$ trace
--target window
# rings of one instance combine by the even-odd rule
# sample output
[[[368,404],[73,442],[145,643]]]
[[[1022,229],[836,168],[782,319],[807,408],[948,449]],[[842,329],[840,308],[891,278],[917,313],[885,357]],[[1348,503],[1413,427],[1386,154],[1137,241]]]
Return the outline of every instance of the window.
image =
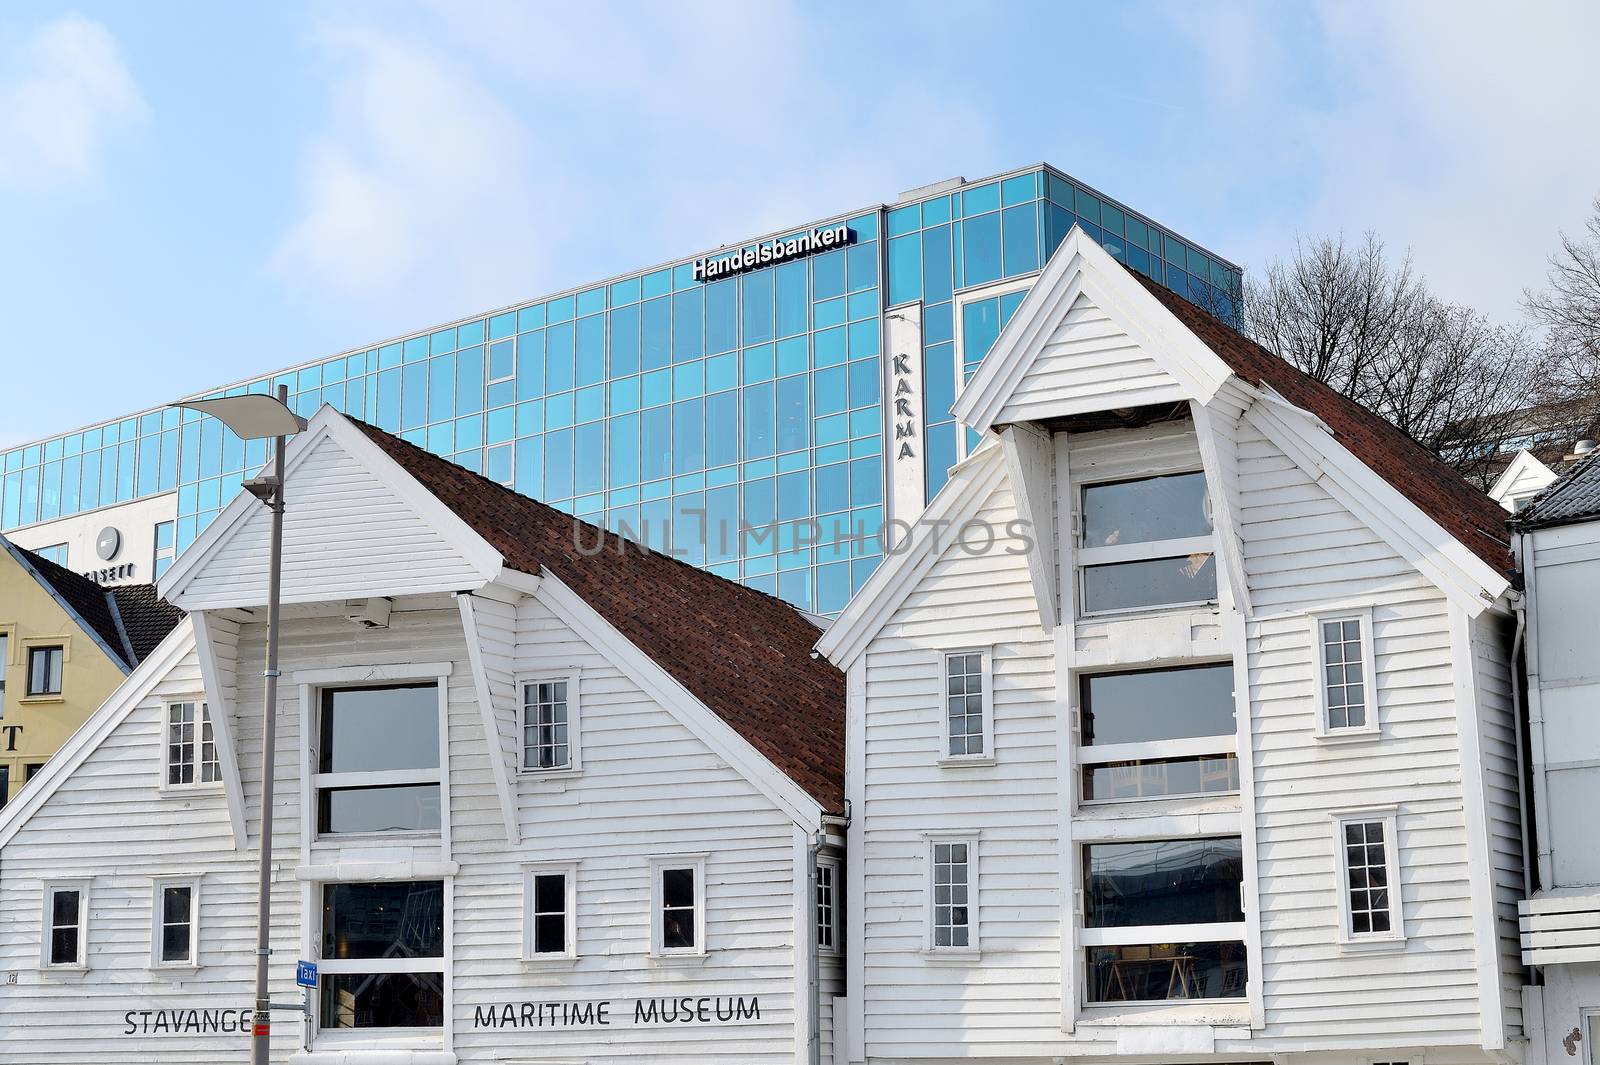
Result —
[[[1086,948],[1086,999],[1089,1004],[1159,1000],[1239,998],[1245,994],[1244,918],[1241,899],[1242,853],[1239,836],[1088,844],[1083,847],[1084,905],[1082,938]]]
[[[1230,662],[1187,667],[1086,675],[1079,682],[1081,795],[1085,802],[1121,801],[1235,792],[1239,790],[1233,668]]]
[[[1325,738],[1375,735],[1379,730],[1373,695],[1375,674],[1370,610],[1349,613],[1312,615],[1313,642],[1318,650],[1318,711],[1317,734]]]
[[[660,859],[652,864],[653,953],[660,955],[696,955],[705,953],[705,930],[704,859]]]
[[[157,967],[193,967],[197,965],[198,951],[197,935],[199,894],[197,881],[190,879],[174,881],[156,881],[153,895],[152,964]]]
[[[9,634],[0,631],[0,717],[4,712],[4,697],[6,686],[6,678],[9,659]]]
[[[157,522],[154,527],[154,547],[152,561],[152,574],[155,579],[159,579],[170,567],[174,559],[175,549],[174,530],[175,522]]]
[[[0,765],[0,809],[3,809],[7,802],[9,797],[10,767],[6,765]]]
[[[44,767],[45,763],[41,762],[34,762],[30,763],[26,763],[24,769],[24,783],[32,780]]]
[[[929,877],[929,948],[935,952],[975,952],[978,947],[977,905],[974,869],[976,854],[976,840],[972,838],[930,838],[928,855]]]
[[[441,821],[439,691],[436,683],[414,683],[379,687],[323,689],[317,758],[318,834],[439,831]]]
[[[818,861],[816,868],[816,903],[817,945],[820,950],[834,952],[838,951],[839,935],[839,865],[834,861]]]
[[[989,651],[973,649],[943,654],[944,701],[946,730],[945,759],[950,760],[987,760],[992,758],[990,696],[992,683]]]
[[[437,881],[325,884],[322,889],[321,1000],[321,1029],[439,1029],[443,1024],[444,883]]]
[[[32,646],[28,650],[28,670],[26,695],[30,697],[60,695],[62,691],[62,672],[64,657],[64,647],[58,646]]]
[[[1584,1034],[1590,1061],[1590,1065],[1600,1065],[1600,1008],[1584,1010],[1582,1017],[1584,1024]]]
[[[221,779],[220,766],[207,706],[203,703],[184,702],[169,704],[167,708],[167,745],[165,786],[178,787],[217,782]]]
[[[87,910],[87,883],[80,881],[45,884],[43,895],[43,931],[41,955],[41,964],[50,967],[83,968],[86,964]]]
[[[1392,944],[1404,939],[1399,902],[1399,881],[1395,814],[1369,812],[1334,816],[1341,883],[1341,942],[1350,945],[1374,942]]]
[[[35,549],[34,554],[64,568],[67,564],[68,550],[68,544],[60,543]]]
[[[1190,472],[1141,479],[1083,486],[1081,494],[1079,567],[1081,599],[1085,614],[1121,612],[1214,601],[1217,593],[1213,527],[1204,473]]]
[[[569,959],[576,957],[576,865],[531,865],[526,872],[524,957],[531,960]]]
[[[578,679],[575,674],[568,677],[530,680],[523,684],[523,769],[531,773],[578,769],[578,744],[577,725]]]

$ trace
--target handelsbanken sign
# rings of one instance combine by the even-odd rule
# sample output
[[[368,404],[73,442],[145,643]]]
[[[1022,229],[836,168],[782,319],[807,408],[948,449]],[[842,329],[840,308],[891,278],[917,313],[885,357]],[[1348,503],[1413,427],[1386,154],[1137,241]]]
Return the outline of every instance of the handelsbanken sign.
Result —
[[[704,257],[693,262],[693,280],[703,282],[802,257],[811,253],[851,244],[854,235],[844,223],[824,229],[813,229],[809,233],[770,241],[721,255]]]

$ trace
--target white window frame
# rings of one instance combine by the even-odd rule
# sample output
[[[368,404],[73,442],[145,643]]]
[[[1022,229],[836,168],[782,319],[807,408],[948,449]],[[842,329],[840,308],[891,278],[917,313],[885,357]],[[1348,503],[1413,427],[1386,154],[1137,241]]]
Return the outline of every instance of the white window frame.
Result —
[[[971,958],[981,954],[980,932],[981,926],[979,845],[980,833],[975,831],[937,831],[924,833],[924,954],[931,957]],[[935,897],[935,857],[937,845],[963,844],[967,845],[968,941],[966,946],[936,945],[935,940],[936,908]]]
[[[1191,609],[1217,604],[1221,589],[1221,575],[1217,575],[1218,593],[1210,598],[1132,607],[1092,610],[1088,607],[1086,591],[1087,570],[1096,566],[1126,562],[1153,561],[1203,554],[1211,555],[1211,564],[1216,574],[1220,565],[1213,512],[1213,534],[1106,546],[1085,545],[1084,497],[1087,490],[1100,486],[1182,475],[1206,474],[1202,466],[1188,466],[1129,476],[1119,475],[1072,483],[1071,518],[1074,583],[1080,614],[1086,618],[1107,618]],[[1207,508],[1211,509],[1208,483]]]
[[[408,1027],[349,1029],[325,1026],[320,1005],[320,988],[313,998],[317,1015],[312,1051],[346,1050],[420,1046],[437,1047],[441,1039],[448,1041],[451,1033],[450,992],[452,974],[451,925],[454,902],[452,876],[403,875],[390,878],[323,880],[312,881],[307,899],[312,917],[305,926],[310,932],[310,949],[318,960],[319,973],[323,975],[349,974],[441,973],[445,995],[445,1010],[440,1027]],[[444,948],[441,957],[353,958],[340,959],[319,956],[326,932],[323,923],[325,888],[343,883],[377,883],[385,880],[403,882],[441,881],[444,930]]]
[[[817,944],[820,952],[827,955],[836,955],[840,953],[840,941],[842,926],[841,900],[842,896],[842,866],[838,860],[830,858],[818,858],[817,863],[817,881],[813,909],[813,918],[817,931]],[[824,869],[828,874],[827,900],[828,910],[826,926],[821,915]],[[828,933],[828,943],[821,942],[821,933],[825,926]]]
[[[199,968],[201,877],[194,875],[155,878],[152,883],[151,969],[192,971]],[[165,889],[184,887],[190,889],[189,956],[181,960],[165,960],[162,956],[164,921],[163,905]]]
[[[966,385],[963,372],[965,362],[964,308],[969,303],[998,298],[1018,292],[1031,290],[1041,274],[1036,271],[1019,278],[1000,280],[956,291],[952,303],[953,374],[954,378],[952,395],[959,398]],[[956,427],[956,453],[958,462],[968,457],[967,427],[958,423]]]
[[[1192,667],[1234,667],[1230,659],[1199,660],[1175,663],[1147,664],[1124,668],[1086,668],[1074,674],[1071,691],[1077,733],[1072,746],[1080,777],[1097,767],[1112,763],[1139,762],[1196,757],[1238,757],[1238,732],[1212,736],[1110,744],[1085,744],[1082,740],[1086,726],[1083,689],[1089,678],[1116,674],[1165,672]],[[1222,791],[1086,799],[1081,778],[1075,788],[1074,801],[1081,806],[1094,806],[1218,798],[1239,795],[1239,788]]]
[[[485,362],[485,386],[511,381],[517,379],[517,370],[520,363],[518,348],[519,342],[514,331],[512,335],[495,340],[485,340],[483,345]],[[512,369],[509,374],[499,377],[491,377],[492,367],[491,349],[496,345],[507,341],[511,342],[512,360]]]
[[[1080,982],[1079,1005],[1085,1010],[1124,1009],[1129,1006],[1146,1007],[1167,1007],[1200,1001],[1209,1004],[1225,1004],[1247,1001],[1250,982],[1258,977],[1249,971],[1238,996],[1201,1000],[1184,998],[1106,1002],[1092,1000],[1090,996],[1087,950],[1096,947],[1140,946],[1181,942],[1204,943],[1247,942],[1246,921],[1175,925],[1122,926],[1103,928],[1087,928],[1087,899],[1084,894],[1088,868],[1083,848],[1099,843],[1119,843],[1138,842],[1137,837],[1082,840],[1076,857],[1079,879],[1074,889],[1080,902],[1075,908],[1080,970],[1084,977]],[[1207,838],[1242,838],[1233,833],[1209,833],[1194,836],[1196,840]],[[1173,838],[1169,836],[1149,836],[1152,840]]]
[[[163,704],[162,736],[159,790],[163,792],[219,791],[223,787],[221,765],[214,728],[211,724],[208,705],[203,696],[166,699]],[[171,716],[173,708],[191,704],[196,710],[194,750],[195,764],[195,779],[188,783],[172,783],[170,779],[171,761]],[[209,727],[212,737],[211,742],[217,774],[214,780],[203,780],[205,737]]]
[[[60,972],[79,972],[88,970],[88,940],[90,924],[90,879],[79,877],[52,878],[43,882],[41,896],[42,902],[39,964],[41,969]],[[52,961],[53,902],[55,893],[63,891],[76,891],[79,897],[78,924],[78,952],[75,961],[57,963]]]
[[[945,765],[991,765],[995,763],[994,742],[994,708],[992,646],[972,646],[941,649],[938,653],[939,698],[938,705],[940,737],[939,762]],[[981,659],[981,718],[983,751],[975,754],[951,754],[950,747],[952,738],[949,727],[948,688],[950,659],[955,656],[977,654]]]
[[[157,579],[165,573],[165,569],[160,564],[164,561],[170,564],[175,559],[176,545],[176,520],[163,522],[156,522],[152,530],[152,553],[151,580]],[[160,528],[164,525],[171,527],[172,543],[165,547],[160,546]]]
[[[1370,606],[1312,612],[1307,616],[1311,635],[1316,707],[1315,736],[1325,741],[1376,739],[1380,733],[1376,692],[1376,676],[1372,613]],[[1327,666],[1327,650],[1321,627],[1325,623],[1357,621],[1360,638],[1360,663],[1363,673],[1364,721],[1363,725],[1334,728],[1330,725],[1326,670]]]
[[[308,841],[334,847],[350,841],[435,839],[447,838],[449,821],[448,796],[448,666],[424,664],[413,667],[336,668],[295,674],[295,680],[317,682],[306,685],[308,698],[304,743],[307,760],[307,807],[303,812]],[[440,764],[437,768],[326,773],[319,771],[321,757],[320,740],[325,694],[331,690],[431,685],[435,688],[440,746]],[[432,784],[440,789],[441,821],[440,828],[383,832],[320,832],[320,793],[325,789]]]
[[[563,672],[545,672],[520,675],[516,678],[518,706],[518,773],[533,777],[545,778],[575,775],[581,771],[581,670]],[[527,765],[527,745],[522,742],[527,724],[527,690],[530,685],[563,681],[567,686],[568,765],[547,768]]]
[[[707,854],[652,857],[649,861],[650,893],[651,956],[656,958],[703,957],[707,954],[707,919],[705,870]],[[671,869],[693,869],[694,875],[695,944],[686,948],[668,948],[664,946],[664,899],[663,878],[664,872]]]
[[[523,887],[524,891],[523,910],[523,961],[534,964],[558,961],[570,961],[578,957],[576,908],[578,887],[578,862],[543,862],[523,864]],[[535,952],[534,885],[536,876],[560,874],[564,877],[564,950],[560,952]]]
[[[1339,944],[1344,951],[1403,949],[1406,939],[1403,918],[1402,888],[1399,868],[1398,807],[1389,806],[1335,811],[1330,813],[1336,874],[1337,907],[1339,916]],[[1355,823],[1380,823],[1383,827],[1390,930],[1383,932],[1354,933],[1351,929],[1350,890],[1350,875],[1345,839],[1345,826]]]
[[[1581,1009],[1580,1015],[1581,1029],[1592,1065],[1600,1065],[1600,1006]]]

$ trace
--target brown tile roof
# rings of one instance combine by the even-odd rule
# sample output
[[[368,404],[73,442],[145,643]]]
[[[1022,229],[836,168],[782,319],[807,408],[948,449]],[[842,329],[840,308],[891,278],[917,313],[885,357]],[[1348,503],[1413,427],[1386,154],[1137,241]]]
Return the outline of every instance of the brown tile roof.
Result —
[[[175,628],[183,616],[181,611],[160,599],[153,584],[106,587],[0,537],[1,541],[32,571],[39,582],[69,608],[111,650],[119,665],[130,671]]]
[[[820,631],[790,604],[655,552],[512,491],[366,423],[351,419],[365,434],[500,552],[509,567],[532,575],[549,570],[830,812],[843,812],[845,684],[843,674],[829,662],[811,655]]]
[[[1316,415],[1332,430],[1337,441],[1496,571],[1509,576],[1512,568],[1506,524],[1508,513],[1469,483],[1451,466],[1415,443],[1388,422],[1239,334],[1212,314],[1131,270],[1147,289],[1241,377],[1252,384],[1267,385],[1295,405]]]

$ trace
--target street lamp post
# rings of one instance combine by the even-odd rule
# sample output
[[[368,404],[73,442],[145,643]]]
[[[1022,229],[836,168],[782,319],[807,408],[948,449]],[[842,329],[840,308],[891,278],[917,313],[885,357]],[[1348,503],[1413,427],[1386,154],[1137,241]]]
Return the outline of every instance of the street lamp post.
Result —
[[[304,429],[307,424],[287,407],[288,386],[278,385],[276,397],[249,395],[174,403],[216,417],[242,439],[273,439],[273,471],[244,482],[242,487],[268,506],[272,515],[268,581],[268,627],[264,682],[261,842],[259,860],[255,998],[251,1044],[251,1065],[269,1065],[271,1004],[268,992],[270,923],[270,897],[273,815],[275,741],[278,678],[278,655],[284,502],[285,448],[287,436]]]

